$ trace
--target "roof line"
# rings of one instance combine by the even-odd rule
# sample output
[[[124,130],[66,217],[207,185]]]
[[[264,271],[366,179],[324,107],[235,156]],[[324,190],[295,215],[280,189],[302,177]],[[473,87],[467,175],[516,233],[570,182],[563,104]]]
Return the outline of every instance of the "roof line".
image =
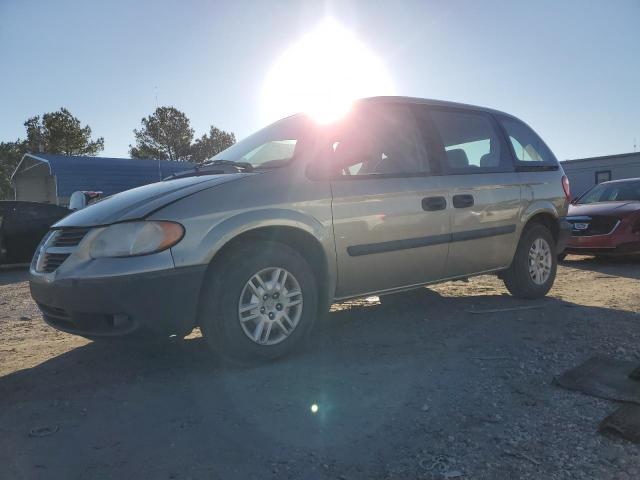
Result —
[[[498,110],[494,108],[459,102],[445,100],[407,96],[395,96],[377,96],[358,98],[354,103],[362,102],[363,103],[398,103],[421,104],[436,107],[445,107],[453,108],[468,109],[497,114],[504,115],[509,117],[516,118],[511,114]]]
[[[629,152],[631,153],[614,154],[601,156],[589,157],[585,158],[571,159],[563,160],[563,162],[577,162],[593,160],[602,159],[616,158],[634,156],[640,155],[640,152]]]
[[[51,166],[49,162],[49,161],[34,154],[29,152],[26,152],[22,157],[20,161],[14,170],[10,178],[10,181],[13,181],[15,175],[18,171],[25,159],[25,157],[30,157],[39,161],[43,162],[47,164],[49,168],[49,172],[51,175]]]

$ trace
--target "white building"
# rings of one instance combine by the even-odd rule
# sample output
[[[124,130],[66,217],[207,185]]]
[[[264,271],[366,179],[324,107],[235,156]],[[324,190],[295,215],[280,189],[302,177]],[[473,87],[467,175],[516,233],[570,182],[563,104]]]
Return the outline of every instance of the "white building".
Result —
[[[571,160],[562,161],[561,163],[564,170],[569,179],[571,188],[572,196],[577,196],[593,186],[604,181],[640,177],[640,152],[605,156]]]

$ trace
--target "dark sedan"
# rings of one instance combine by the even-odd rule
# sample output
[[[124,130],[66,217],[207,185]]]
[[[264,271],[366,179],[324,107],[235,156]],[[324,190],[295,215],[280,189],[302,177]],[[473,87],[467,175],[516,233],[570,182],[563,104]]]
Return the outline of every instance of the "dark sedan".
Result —
[[[640,254],[640,178],[602,182],[586,192],[574,201],[570,207],[567,219],[572,224],[572,234],[564,254],[569,253],[591,255],[615,255]]]
[[[70,213],[69,209],[55,205],[23,201],[0,201],[0,265],[5,264],[27,263],[31,261],[38,244],[53,224]]]

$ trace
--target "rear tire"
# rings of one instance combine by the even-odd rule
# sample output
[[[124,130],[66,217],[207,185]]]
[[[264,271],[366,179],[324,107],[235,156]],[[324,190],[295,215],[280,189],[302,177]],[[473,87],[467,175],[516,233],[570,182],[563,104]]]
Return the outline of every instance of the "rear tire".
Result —
[[[549,229],[543,225],[537,223],[526,227],[522,234],[510,268],[503,273],[502,278],[507,289],[514,297],[529,299],[541,298],[547,294],[553,285],[555,279],[557,267],[557,257],[555,253],[555,241]]]
[[[313,271],[307,261],[295,250],[284,244],[271,241],[262,241],[242,245],[227,253],[221,264],[210,270],[203,284],[199,322],[204,337],[209,346],[224,358],[242,364],[253,364],[274,360],[288,353],[305,339],[313,327],[318,311],[318,295],[317,284]]]

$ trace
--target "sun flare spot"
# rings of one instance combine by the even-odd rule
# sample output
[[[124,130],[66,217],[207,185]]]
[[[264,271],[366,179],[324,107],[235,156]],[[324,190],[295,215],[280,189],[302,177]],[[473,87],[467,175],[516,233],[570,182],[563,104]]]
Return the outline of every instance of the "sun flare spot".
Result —
[[[265,120],[272,121],[297,112],[306,112],[318,121],[323,123],[332,121],[347,112],[355,99],[369,96],[393,94],[392,82],[382,62],[352,33],[333,20],[327,19],[289,48],[278,58],[267,75],[262,94]]]

